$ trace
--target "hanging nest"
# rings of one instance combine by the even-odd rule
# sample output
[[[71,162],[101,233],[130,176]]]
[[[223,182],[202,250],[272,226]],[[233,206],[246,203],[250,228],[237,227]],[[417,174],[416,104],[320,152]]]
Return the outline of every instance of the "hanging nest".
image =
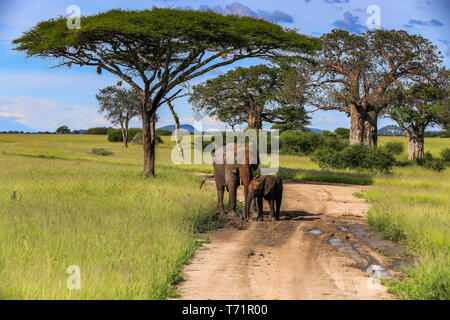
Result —
[[[97,68],[97,74],[101,75],[102,73],[102,69],[99,65]]]
[[[68,68],[71,68],[72,64],[72,62],[68,62],[67,64]]]
[[[123,86],[122,85],[122,81],[119,80],[116,85],[119,87]]]
[[[227,53],[228,52],[224,51],[221,56],[223,58],[221,59],[226,59],[227,57]]]

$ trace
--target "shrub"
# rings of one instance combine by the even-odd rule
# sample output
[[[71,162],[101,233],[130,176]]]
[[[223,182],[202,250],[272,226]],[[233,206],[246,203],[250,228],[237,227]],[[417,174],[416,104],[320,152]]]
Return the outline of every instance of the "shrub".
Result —
[[[420,166],[422,166],[428,169],[430,169],[437,172],[441,172],[445,170],[445,165],[443,160],[438,158],[433,158],[432,154],[429,151],[424,154],[423,158],[420,158],[416,159],[416,163]]]
[[[450,148],[446,148],[442,150],[441,153],[442,160],[446,162],[450,162]]]
[[[319,134],[312,132],[303,132],[295,130],[284,131],[280,136],[280,153],[284,154],[303,155],[309,155],[316,151],[318,148],[333,149],[339,151],[343,150],[348,144],[336,134],[326,130],[323,131]]]
[[[296,130],[288,130],[280,134],[280,153],[284,154],[301,155],[308,155],[315,151],[319,147],[320,143],[320,138],[318,134],[310,132],[303,132]]]
[[[349,138],[350,130],[351,129],[343,128],[338,128],[333,132],[340,138],[347,139]]]
[[[311,156],[311,160],[318,162],[321,168],[348,169],[374,171],[387,173],[390,172],[395,162],[393,155],[387,149],[380,147],[372,148],[366,145],[361,144],[357,144],[346,147],[340,151],[329,147],[322,147],[315,151]]]
[[[403,153],[405,149],[403,143],[398,141],[393,141],[395,142],[389,142],[383,147],[385,148],[391,153],[394,155],[399,155]]]
[[[83,132],[83,134],[96,135],[107,135],[107,131],[111,128],[101,127],[96,127],[94,128],[90,128],[87,130]]]
[[[143,136],[142,132],[138,132],[140,133],[135,134],[132,140],[131,139],[131,143],[136,144],[143,144],[143,139],[142,134]],[[156,137],[156,144],[162,143],[163,141],[161,137],[157,134]]]
[[[110,128],[112,129],[108,129],[107,133],[108,137],[108,141],[113,142],[123,142],[122,133],[121,129],[116,129]],[[130,142],[134,137],[137,133],[141,133],[142,131],[142,129],[138,128],[131,128],[128,130],[128,134],[127,141]]]
[[[113,155],[113,152],[110,151],[106,149],[102,148],[93,148],[90,153],[95,155],[106,156]]]

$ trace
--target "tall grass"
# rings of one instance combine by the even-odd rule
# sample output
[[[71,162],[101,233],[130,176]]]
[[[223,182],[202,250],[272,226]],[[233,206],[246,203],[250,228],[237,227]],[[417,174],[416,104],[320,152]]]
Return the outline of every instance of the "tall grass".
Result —
[[[386,238],[400,243],[404,246],[413,254],[417,256],[415,267],[405,270],[405,278],[401,281],[392,280],[388,283],[390,291],[402,298],[411,299],[450,299],[450,260],[449,256],[450,242],[449,228],[450,224],[450,175],[448,170],[442,173],[437,173],[415,166],[411,168],[402,168],[394,177],[375,179],[375,185],[369,189],[365,196],[372,204],[368,214],[369,225],[379,232]]]
[[[140,159],[143,151],[121,149],[114,144],[100,141],[98,137],[68,136],[50,136],[46,144],[42,136],[5,136],[5,138],[22,140],[24,144],[35,144],[35,154],[47,153],[57,156],[96,158],[85,151],[98,146],[114,150],[113,160],[120,163],[115,164],[77,159],[39,158],[0,154],[0,298],[7,299],[160,299],[176,294],[171,285],[180,279],[180,270],[197,247],[195,232],[217,226],[215,210],[215,192],[210,188],[198,190],[200,178],[181,168],[157,167],[158,176],[154,179],[143,179],[141,172]],[[69,276],[65,271],[69,265],[78,265],[81,269],[81,289],[69,291],[66,283]],[[8,152],[30,151],[19,142],[7,143]],[[6,145],[0,142],[0,149]]]

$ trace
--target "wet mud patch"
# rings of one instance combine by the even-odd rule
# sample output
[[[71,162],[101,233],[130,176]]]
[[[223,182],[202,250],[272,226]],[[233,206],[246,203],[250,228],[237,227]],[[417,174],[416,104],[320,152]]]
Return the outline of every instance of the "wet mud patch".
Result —
[[[360,220],[342,219],[338,219],[334,222],[338,228],[339,239],[344,240],[329,239],[330,243],[335,246],[338,250],[346,253],[352,257],[357,263],[358,267],[362,269],[366,269],[372,265],[378,265],[383,264],[384,267],[395,274],[404,268],[414,266],[414,257],[412,257],[399,245],[390,241],[382,239],[375,231],[370,230],[366,223]],[[374,251],[378,257],[373,254]]]

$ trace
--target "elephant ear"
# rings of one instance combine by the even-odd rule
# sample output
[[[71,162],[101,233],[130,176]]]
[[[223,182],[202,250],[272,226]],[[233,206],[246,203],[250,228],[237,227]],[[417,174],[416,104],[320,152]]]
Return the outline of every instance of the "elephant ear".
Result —
[[[272,176],[267,176],[264,180],[264,196],[267,196],[275,187],[275,182],[276,184],[275,178],[274,180]]]

